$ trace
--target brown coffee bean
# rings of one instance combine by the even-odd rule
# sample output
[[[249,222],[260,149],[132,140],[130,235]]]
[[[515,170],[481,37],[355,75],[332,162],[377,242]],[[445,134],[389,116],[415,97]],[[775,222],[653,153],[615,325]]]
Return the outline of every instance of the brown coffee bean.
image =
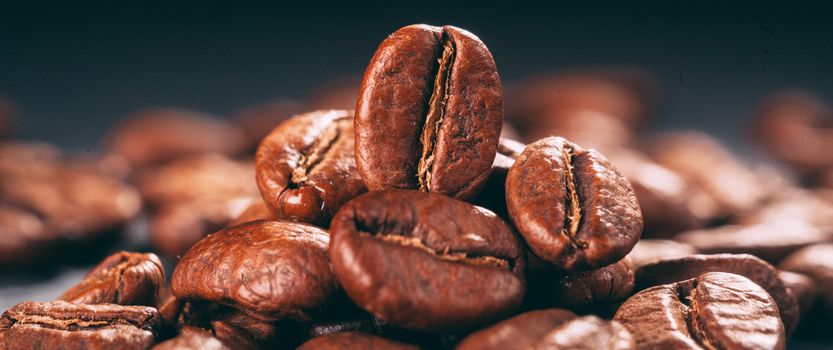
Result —
[[[630,261],[627,257],[615,263],[598,269],[584,271],[568,272],[562,271],[548,264],[541,264],[534,270],[531,263],[527,279],[528,283],[528,292],[524,304],[537,308],[544,307],[561,307],[573,310],[585,310],[591,307],[598,307],[612,304],[625,299],[630,296],[634,286],[634,269]]]
[[[810,312],[820,294],[818,287],[815,281],[807,275],[786,271],[779,271],[779,278],[787,289],[789,289],[795,297],[798,302],[800,311],[800,315],[803,320]]]
[[[31,212],[0,202],[0,270],[6,270],[36,263],[45,259],[48,253],[55,245],[59,237],[57,233],[48,231],[43,221]]]
[[[596,68],[568,71],[555,74],[539,75],[525,79],[515,84],[507,92],[507,118],[523,137],[522,141],[531,142],[552,135],[558,135],[588,146],[605,150],[612,146],[618,146],[630,143],[636,131],[644,125],[651,113],[656,93],[652,77],[641,72],[618,69],[600,69]]]
[[[546,309],[531,311],[510,318],[484,329],[471,334],[464,339],[456,349],[461,350],[527,350],[553,329],[569,321],[578,317],[570,311],[561,309]]]
[[[753,129],[757,140],[769,154],[778,160],[805,174],[810,174],[821,169],[833,167],[833,154],[828,150],[833,149],[833,109],[815,96],[807,92],[801,91],[786,91],[767,98],[757,107]]]
[[[804,248],[790,255],[778,265],[781,270],[794,272],[803,274],[813,279],[818,287],[823,301],[829,313],[833,313],[833,243],[815,245]]]
[[[620,260],[629,252],[639,239],[642,228],[642,219],[636,197],[630,184],[610,163],[604,156],[594,150],[587,150],[563,138],[549,137],[530,144],[518,158],[510,170],[506,182],[506,194],[509,216],[536,256],[567,271],[572,271],[599,268]]]
[[[307,224],[273,221],[256,221],[227,229],[211,234],[193,246],[181,259],[174,272],[171,284],[174,293],[178,299],[216,302],[267,318],[307,320],[330,301],[337,289],[337,283],[330,266],[326,250],[329,239],[327,232]]]
[[[776,303],[787,334],[791,334],[800,319],[800,311],[798,301],[795,296],[783,283],[778,274],[778,270],[768,263],[754,256],[745,254],[726,254],[704,255],[697,254],[676,258],[668,258],[644,265],[637,271],[636,278],[637,290],[664,284],[668,284],[693,278],[709,272],[724,272],[744,276],[760,286],[771,295]]]
[[[824,232],[804,221],[785,218],[781,220],[752,225],[728,225],[707,229],[695,230],[683,232],[675,236],[674,240],[694,246],[701,253],[711,254],[722,253],[739,253],[752,254],[772,263],[776,263],[791,253],[808,245],[829,241],[833,232]]]
[[[232,115],[231,121],[240,127],[246,135],[248,140],[249,148],[255,148],[265,136],[279,124],[295,115],[302,113],[305,109],[304,104],[297,101],[281,99],[271,101],[257,104],[245,107]],[[352,109],[354,105],[348,108]]]
[[[743,276],[719,272],[711,272],[689,280],[654,287],[641,291],[627,300],[618,310],[614,319],[626,327],[635,338],[639,349],[785,349],[785,334],[775,301],[764,289]]]
[[[230,198],[225,200],[219,199],[204,202],[194,201],[168,203],[156,209],[150,219],[150,243],[155,250],[167,257],[175,257],[183,254],[207,234],[226,227],[231,227],[230,223],[235,217],[239,217],[247,204],[254,201],[260,201],[260,198]]]
[[[154,350],[233,350],[224,344],[218,339],[212,335],[210,331],[204,330],[196,327],[184,326],[177,337],[161,343],[151,348]]]
[[[253,163],[249,161],[238,161],[219,154],[208,153],[182,157],[172,162],[159,166],[142,170],[137,176],[138,188],[144,198],[154,205],[159,206],[175,202],[227,202],[230,198],[253,197],[260,195],[253,181],[255,174]]]
[[[334,269],[347,293],[355,303],[380,319],[405,328],[424,330],[447,331],[459,330],[486,323],[507,315],[518,308],[524,295],[524,251],[515,233],[503,220],[485,209],[440,195],[408,190],[389,190],[366,193],[347,203],[334,217],[331,229],[332,238],[329,250]]]
[[[473,198],[486,180],[494,158],[503,119],[503,101],[501,85],[492,56],[484,44],[473,34],[452,26],[437,27],[425,25],[412,25],[397,30],[381,43],[365,71],[356,108],[356,165],[367,187],[372,190],[388,188],[411,189],[438,193],[461,199]]]
[[[833,232],[833,191],[816,189],[810,190],[783,188],[789,185],[781,185],[778,195],[764,205],[738,218],[735,223],[742,225],[770,224],[774,222],[787,221],[801,221],[816,227],[823,232]]]
[[[346,201],[367,190],[356,169],[354,153],[354,139],[352,111],[340,110],[328,110],[307,113],[293,118],[279,125],[262,141],[257,151],[256,160],[257,183],[264,200],[279,219],[307,222],[324,227],[328,226],[331,217]]]
[[[590,315],[568,321],[552,330],[533,345],[530,349],[540,350],[636,350],[637,348],[635,340],[628,330],[618,322],[603,320],[595,316]]]
[[[354,332],[340,332],[312,339],[301,345],[297,350],[330,350],[353,349],[376,350],[414,350],[419,349],[419,347],[388,340],[380,337]]]
[[[156,306],[158,301],[161,289],[165,282],[165,272],[161,262],[155,254],[149,253],[143,254],[122,251],[109,256],[91,270],[81,282],[65,291],[58,299],[73,303],[84,304],[101,304],[108,303],[124,305],[137,305]]]
[[[109,136],[109,147],[112,151],[124,155],[134,167],[168,161],[186,155],[202,153],[218,153],[228,155],[236,155],[246,150],[246,134],[235,125],[202,113],[167,107],[160,107],[135,112],[126,116]]]
[[[670,240],[654,239],[641,239],[634,247],[632,251],[627,256],[631,261],[636,270],[643,266],[657,261],[669,258],[676,258],[696,254],[697,250],[691,245]]]
[[[139,306],[126,306],[107,304],[93,305],[73,304],[62,301],[44,303],[26,302],[16,305],[5,312],[0,319],[0,348],[9,350],[52,349],[78,350],[108,349],[149,349],[154,343],[154,338],[159,325],[159,315],[155,308]]]
[[[715,219],[730,217],[753,209],[770,194],[764,185],[763,179],[759,177],[735,155],[730,152],[725,146],[712,136],[694,131],[678,131],[661,134],[646,141],[642,148],[655,162],[674,171],[688,181],[688,185],[698,187],[713,199],[717,207],[713,215]]]

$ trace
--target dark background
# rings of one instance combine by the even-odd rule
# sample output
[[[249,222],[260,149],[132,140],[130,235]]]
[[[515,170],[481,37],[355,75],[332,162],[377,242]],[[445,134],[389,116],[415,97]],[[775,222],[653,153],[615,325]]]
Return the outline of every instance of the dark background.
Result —
[[[333,4],[322,3],[170,4],[141,1],[131,2],[61,5],[33,3],[4,5],[0,11],[0,94],[14,97],[27,112],[20,136],[51,141],[64,147],[82,151],[100,146],[100,136],[119,118],[133,110],[152,105],[177,105],[227,116],[241,106],[280,97],[302,97],[328,79],[360,74],[379,42],[395,29],[411,23],[454,24],[476,33],[491,49],[505,84],[535,73],[581,66],[614,65],[637,65],[653,70],[664,88],[664,107],[653,123],[654,129],[699,128],[713,132],[745,152],[744,121],[759,98],[783,88],[806,88],[829,100],[833,95],[833,10],[823,4],[655,4],[635,2],[615,5],[598,3],[541,5],[514,1],[501,4],[478,3],[474,6],[436,2]]]
[[[658,4],[631,2],[625,4],[577,3],[535,4],[514,1],[497,4],[478,3],[469,5],[433,2],[336,4],[269,3],[243,4],[131,2],[60,5],[31,1],[24,3],[0,2],[0,94],[14,98],[26,112],[18,136],[51,142],[69,150],[92,151],[100,146],[102,136],[120,117],[139,108],[158,105],[183,106],[224,116],[246,105],[280,97],[301,98],[329,79],[360,75],[379,42],[396,29],[409,23],[452,24],[475,32],[491,49],[505,84],[536,73],[586,66],[635,65],[650,69],[663,85],[663,105],[651,129],[696,128],[715,133],[744,155],[753,155],[744,129],[751,110],[762,97],[784,88],[805,88],[833,102],[833,10],[824,4],[763,4],[759,2],[724,4]],[[82,278],[88,266],[69,266],[50,275],[0,279],[0,310],[24,300],[50,300]],[[101,257],[90,256],[90,265]]]

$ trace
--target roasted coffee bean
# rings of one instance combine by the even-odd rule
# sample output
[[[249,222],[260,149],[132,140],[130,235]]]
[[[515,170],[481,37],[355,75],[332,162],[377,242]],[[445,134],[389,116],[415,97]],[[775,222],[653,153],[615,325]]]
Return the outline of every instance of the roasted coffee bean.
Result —
[[[598,68],[596,69],[583,69],[545,75],[539,75],[519,81],[507,91],[507,118],[522,136],[523,141],[532,142],[551,135],[559,135],[591,147],[600,147],[605,150],[610,146],[618,146],[630,143],[636,130],[640,129],[651,114],[656,94],[652,78],[643,72]]]
[[[337,282],[330,266],[326,250],[329,239],[327,232],[313,226],[297,223],[270,221],[256,221],[213,233],[196,244],[182,257],[173,274],[171,285],[177,299],[216,302],[267,318],[307,320],[330,301],[337,290]]]
[[[772,263],[776,263],[791,253],[808,245],[829,241],[832,237],[833,231],[824,232],[817,227],[802,220],[793,220],[788,217],[778,221],[767,222],[753,225],[726,225],[708,229],[695,230],[683,232],[675,236],[674,240],[694,246],[701,253],[711,254],[720,253],[739,253],[752,254]]]
[[[594,150],[587,150],[563,138],[549,137],[530,144],[518,158],[510,170],[506,182],[506,197],[509,216],[536,256],[567,271],[583,270],[603,267],[621,259],[629,252],[639,239],[642,228],[642,219],[637,200],[629,183],[610,163],[604,156]]]
[[[615,263],[598,269],[583,271],[568,272],[562,271],[548,264],[540,264],[535,268],[530,263],[530,271],[527,276],[528,286],[528,291],[525,301],[526,306],[538,308],[543,307],[561,307],[573,310],[584,310],[594,306],[605,306],[625,299],[630,296],[634,286],[634,268],[627,257]]]
[[[473,34],[452,26],[437,27],[425,25],[412,25],[397,30],[381,43],[365,71],[356,108],[355,132],[356,136],[356,165],[368,189],[377,190],[386,188],[417,189],[426,192],[434,192],[461,199],[473,198],[487,179],[494,158],[503,119],[503,99],[501,85],[492,56],[484,44]]]
[[[527,350],[553,329],[569,321],[578,317],[570,311],[561,309],[547,309],[531,311],[510,318],[484,329],[471,334],[460,343],[456,350]]]
[[[441,331],[455,331],[481,325],[508,315],[520,306],[525,290],[523,278],[525,263],[523,247],[509,225],[488,210],[440,195],[410,190],[389,190],[366,193],[347,203],[334,217],[331,229],[332,238],[329,249],[333,267],[347,293],[355,303],[381,320],[410,329]]]
[[[624,325],[635,338],[639,349],[785,349],[785,332],[774,300],[764,289],[743,276],[719,272],[710,272],[688,280],[654,287],[641,291],[627,300],[618,310],[613,319]]]
[[[138,175],[138,188],[144,199],[154,205],[159,206],[170,203],[193,202],[209,202],[226,201],[233,198],[258,196],[259,192],[253,181],[255,174],[253,163],[249,161],[237,161],[220,154],[207,153],[182,157],[172,162],[143,170]]]
[[[307,222],[324,227],[328,226],[331,217],[345,202],[367,190],[356,169],[352,111],[340,110],[328,110],[307,113],[293,118],[279,125],[261,143],[256,154],[256,165],[257,181],[263,199],[279,219]]]
[[[249,147],[253,149],[259,144],[261,140],[269,134],[277,125],[293,116],[303,112],[305,108],[304,104],[297,101],[282,99],[278,99],[273,101],[248,106],[236,112],[232,116],[231,121],[240,127],[247,136]],[[349,109],[354,108],[355,98],[353,104]]]
[[[833,244],[819,244],[804,248],[790,255],[778,265],[781,270],[794,272],[803,274],[814,280],[819,289],[820,294],[829,313],[833,313]]]
[[[788,335],[794,330],[800,318],[800,311],[798,301],[795,296],[783,283],[778,274],[778,270],[768,263],[754,256],[745,254],[726,254],[704,255],[699,254],[676,258],[668,258],[644,265],[637,272],[636,278],[637,290],[664,284],[668,284],[693,278],[708,272],[724,272],[744,276],[760,286],[772,296],[778,306],[782,321]]]
[[[135,166],[140,166],[167,161],[186,155],[202,153],[218,153],[228,155],[236,155],[246,150],[247,144],[245,133],[235,125],[202,113],[167,107],[162,107],[138,111],[126,116],[109,136],[109,149],[123,155]]]
[[[740,225],[770,224],[774,222],[787,221],[800,221],[816,227],[823,232],[833,232],[833,191],[817,189],[809,190],[783,188],[789,185],[781,185],[780,193],[765,205],[758,208],[738,218],[734,222]]]
[[[787,289],[789,289],[795,297],[798,302],[800,311],[800,315],[802,319],[810,313],[819,295],[819,290],[815,281],[811,278],[803,274],[786,271],[779,271],[779,278]]]
[[[833,109],[815,96],[807,92],[801,91],[785,91],[769,97],[760,104],[755,113],[754,132],[759,143],[776,159],[805,174],[809,174],[825,168],[833,167],[833,154],[828,150],[833,149]]]
[[[605,320],[592,315],[573,319],[553,329],[534,344],[530,349],[539,350],[632,350],[637,349],[635,340],[628,330],[618,322]]]
[[[32,213],[17,207],[0,203],[0,270],[5,270],[33,264],[45,259],[48,253],[54,246],[59,237],[57,233],[48,231],[43,221]]]
[[[0,319],[0,348],[9,350],[52,349],[78,350],[107,349],[149,349],[154,343],[154,338],[159,325],[159,315],[155,308],[139,306],[126,306],[107,304],[93,305],[73,304],[62,301],[56,301],[47,303],[27,302],[16,305],[5,312]]]
[[[155,254],[149,253],[144,254],[121,251],[106,258],[91,270],[81,282],[64,292],[58,299],[72,303],[85,304],[101,304],[108,303],[124,305],[137,305],[156,306],[160,295],[160,291],[165,282],[165,272],[161,262]]]
[[[697,250],[691,245],[670,240],[654,239],[641,239],[634,247],[632,251],[627,256],[631,261],[635,269],[637,269],[647,264],[660,260],[668,258],[676,258],[696,254]]]
[[[154,350],[233,350],[221,341],[212,335],[210,331],[194,327],[184,326],[177,337],[161,343],[152,348]]]
[[[418,347],[389,340],[380,337],[354,332],[340,332],[312,339],[301,345],[297,350],[337,350],[346,349],[369,350],[415,350],[420,348]]]
[[[655,162],[674,171],[688,181],[688,185],[698,187],[713,199],[716,206],[713,220],[733,216],[753,209],[771,194],[766,191],[762,178],[757,177],[755,173],[716,139],[706,134],[692,131],[665,132],[646,141],[642,148]]]
[[[696,186],[690,186],[686,180],[675,172],[651,160],[646,156],[635,150],[618,148],[605,154],[608,158],[632,185],[643,215],[644,227],[642,237],[667,237],[684,230],[702,227],[715,215],[717,207],[712,198]]]

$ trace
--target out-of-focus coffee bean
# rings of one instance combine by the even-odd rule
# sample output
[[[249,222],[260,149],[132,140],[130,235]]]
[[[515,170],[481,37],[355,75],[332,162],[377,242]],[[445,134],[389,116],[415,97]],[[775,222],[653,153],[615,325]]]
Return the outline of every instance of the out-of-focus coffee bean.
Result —
[[[176,202],[170,203],[156,209],[150,220],[150,243],[158,252],[168,257],[173,257],[183,254],[192,246],[207,234],[228,226],[233,219],[240,216],[248,204],[260,200],[259,198],[251,198],[241,197],[218,201],[202,202],[198,201]]]
[[[354,110],[359,96],[359,88],[361,84],[361,78],[359,75],[342,77],[331,80],[320,85],[309,94],[306,101],[309,110],[335,109],[348,110]]]
[[[701,253],[707,254],[724,253],[744,253],[754,255],[772,263],[776,263],[789,254],[803,247],[814,244],[829,241],[833,232],[825,232],[805,221],[786,218],[778,221],[768,222],[752,225],[727,225],[706,229],[687,231],[675,236],[674,240],[694,246]]]
[[[224,344],[218,339],[212,335],[210,331],[190,326],[184,326],[179,335],[174,338],[154,346],[151,350],[234,350]]]
[[[636,270],[647,264],[660,260],[671,258],[676,258],[696,254],[697,250],[694,246],[684,243],[671,240],[655,239],[640,239],[634,247],[632,251],[627,256],[631,261]]]
[[[420,347],[401,343],[375,336],[354,332],[340,332],[318,337],[310,340],[301,345],[297,350],[329,350],[352,349],[394,350],[416,350]]]
[[[521,81],[507,90],[507,119],[515,126],[522,137],[521,141],[533,142],[544,137],[555,135],[564,137],[586,146],[605,150],[630,143],[634,134],[644,123],[652,112],[655,96],[653,79],[644,73],[633,70],[599,69],[584,69],[534,77]]]
[[[833,149],[833,109],[815,96],[803,91],[784,91],[769,97],[760,104],[755,112],[753,130],[759,144],[775,158],[804,174],[811,174],[825,168],[833,167],[833,154],[829,150]]]
[[[248,207],[236,218],[226,226],[231,227],[246,223],[261,220],[277,220],[277,218],[268,207],[261,199],[257,198],[252,200]]]
[[[247,136],[248,144],[250,149],[255,148],[260,141],[270,133],[277,125],[293,116],[304,112],[306,108],[304,104],[293,100],[280,99],[272,101],[248,106],[236,112],[232,116],[231,121],[240,127]],[[353,106],[348,109],[353,109]]]
[[[491,326],[473,333],[466,337],[458,346],[456,350],[527,350],[553,329],[565,323],[578,317],[573,312],[563,309],[544,309],[527,312],[499,322]]]
[[[49,250],[54,247],[59,235],[46,229],[44,222],[34,214],[20,208],[0,203],[0,271],[32,264],[43,260]]]
[[[698,186],[717,203],[717,211],[714,218],[724,218],[750,211],[771,194],[766,192],[766,187],[755,173],[718,141],[709,135],[693,131],[678,131],[664,133],[648,140],[642,145],[642,149],[656,162],[674,171],[685,179],[690,186]]]
[[[817,299],[820,293],[817,285],[813,279],[806,275],[798,273],[786,271],[779,271],[779,277],[784,285],[791,290],[799,304],[800,314],[802,318],[809,314]]]
[[[159,107],[135,112],[126,116],[112,132],[108,141],[110,150],[125,156],[134,166],[141,167],[149,164],[168,161],[186,155],[204,153],[218,153],[228,155],[236,155],[246,150],[248,142],[245,133],[236,125],[202,113],[169,107]]]
[[[560,307],[580,311],[586,310],[591,307],[601,307],[622,301],[632,294],[634,283],[634,269],[630,261],[627,257],[615,263],[598,269],[584,271],[568,272],[561,271],[548,264],[531,264],[527,275],[528,291],[524,302],[527,307],[539,308],[546,307]]]
[[[249,161],[237,161],[222,155],[209,153],[180,158],[168,164],[144,170],[137,175],[138,188],[144,198],[155,206],[173,202],[183,202],[196,201],[202,203],[241,197],[255,197],[259,195],[254,179],[255,175],[253,163]]]
[[[802,249],[792,254],[786,258],[778,265],[781,270],[799,273],[807,276],[815,281],[828,313],[833,313],[833,244],[826,243],[810,246]]]
[[[67,290],[57,299],[80,304],[103,304],[108,303],[124,305],[137,305],[156,306],[165,280],[165,272],[161,262],[155,254],[150,253],[142,254],[122,251],[109,256],[91,270],[80,283]]]
[[[571,320],[555,328],[545,335],[533,345],[531,349],[538,349],[543,350],[548,349],[557,350],[561,349],[586,350],[636,350],[637,346],[634,338],[626,328],[616,321],[604,320],[598,317],[591,315]]]

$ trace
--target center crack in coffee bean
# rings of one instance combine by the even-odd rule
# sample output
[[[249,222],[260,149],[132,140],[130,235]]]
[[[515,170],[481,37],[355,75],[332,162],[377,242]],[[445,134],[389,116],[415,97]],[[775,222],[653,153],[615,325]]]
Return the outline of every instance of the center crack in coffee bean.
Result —
[[[434,157],[434,148],[436,144],[437,135],[444,118],[445,107],[447,103],[448,96],[446,93],[449,83],[449,74],[455,59],[455,50],[452,41],[448,39],[447,34],[443,33],[443,40],[444,42],[442,56],[438,59],[439,65],[438,70],[434,80],[434,86],[429,100],[427,112],[420,139],[423,147],[421,156],[418,167],[418,178],[420,190],[430,192],[430,180]]]
[[[310,152],[303,155],[299,161],[297,167],[293,170],[290,185],[295,187],[302,186],[308,180],[308,176],[315,168],[319,164],[325,159],[331,147],[336,144],[340,136],[339,124],[348,119],[342,119],[331,124],[322,134],[318,140],[313,144]]]
[[[373,237],[387,243],[397,245],[409,247],[421,250],[439,259],[449,261],[462,263],[468,265],[490,267],[502,269],[511,270],[512,266],[509,260],[493,256],[483,255],[478,255],[467,252],[452,252],[447,248],[441,251],[438,251],[428,246],[418,238],[405,236],[397,234],[388,234],[380,233],[375,235],[367,232],[360,232],[361,235]]]
[[[578,179],[575,175],[575,155],[572,147],[565,147],[563,151],[567,168],[565,179],[565,186],[567,193],[565,200],[565,207],[566,213],[562,233],[566,235],[575,249],[586,249],[587,243],[577,237],[580,227],[582,219],[581,200],[578,191]]]

